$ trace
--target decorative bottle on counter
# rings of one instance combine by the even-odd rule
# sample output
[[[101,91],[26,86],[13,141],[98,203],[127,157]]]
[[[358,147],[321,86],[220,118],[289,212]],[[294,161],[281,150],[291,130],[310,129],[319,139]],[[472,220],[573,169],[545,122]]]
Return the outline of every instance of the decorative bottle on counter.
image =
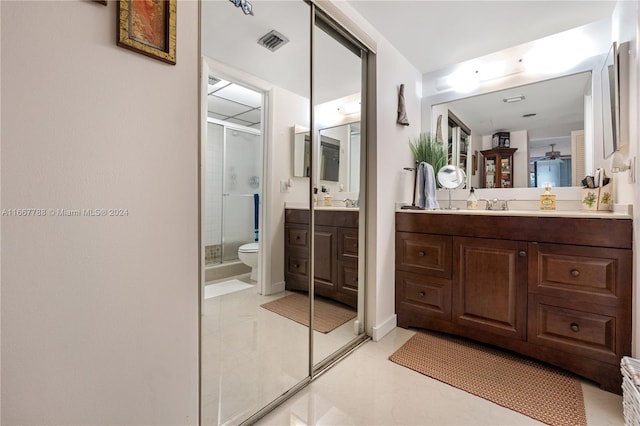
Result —
[[[547,183],[545,187],[545,191],[540,197],[540,210],[556,210],[556,195],[551,193],[551,184]]]
[[[466,206],[467,204],[467,209],[477,209],[478,205],[478,200],[475,194],[475,190],[472,186],[470,189],[469,197],[468,195]]]
[[[332,198],[331,194],[327,191],[324,198],[324,205],[327,206],[332,206]]]

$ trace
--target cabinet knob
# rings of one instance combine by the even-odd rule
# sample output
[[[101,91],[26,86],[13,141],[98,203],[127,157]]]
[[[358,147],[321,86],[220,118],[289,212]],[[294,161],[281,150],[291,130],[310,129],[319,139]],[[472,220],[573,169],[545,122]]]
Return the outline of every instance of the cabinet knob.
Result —
[[[300,238],[300,237],[298,234],[296,237],[296,240],[299,240]]]
[[[570,271],[572,277],[578,277],[580,274],[579,270],[575,269],[573,269],[572,271],[571,269],[571,273]]]
[[[353,248],[357,248],[358,246],[358,244],[357,243],[353,243]]]
[[[522,250],[519,252],[519,256],[522,257],[526,257],[527,254],[526,251]]]
[[[570,327],[571,331],[576,332],[580,331],[579,330],[579,325],[576,323],[571,323]]]
[[[418,256],[423,257],[424,257],[426,253],[424,251],[420,251],[418,254]]]
[[[422,297],[426,296],[425,295],[425,293],[426,292],[423,291],[419,292],[419,296]]]
[[[295,263],[294,268],[299,269],[300,265],[301,264],[296,264]]]

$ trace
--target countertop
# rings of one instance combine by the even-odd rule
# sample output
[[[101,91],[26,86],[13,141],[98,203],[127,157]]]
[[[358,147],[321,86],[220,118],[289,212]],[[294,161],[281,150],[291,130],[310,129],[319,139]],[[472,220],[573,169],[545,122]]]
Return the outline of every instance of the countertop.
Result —
[[[396,212],[410,213],[415,214],[446,214],[469,215],[484,215],[507,216],[547,217],[564,217],[587,218],[618,219],[632,219],[631,206],[626,206],[626,209],[621,207],[615,211],[572,210],[508,210],[464,209],[451,210],[445,209],[435,209],[414,210],[397,208]]]
[[[313,210],[320,211],[359,211],[359,208],[355,207],[355,208],[336,205],[337,206],[315,206]],[[292,203],[288,202],[284,204],[286,209],[291,209],[308,210],[309,208],[308,204],[302,203]]]

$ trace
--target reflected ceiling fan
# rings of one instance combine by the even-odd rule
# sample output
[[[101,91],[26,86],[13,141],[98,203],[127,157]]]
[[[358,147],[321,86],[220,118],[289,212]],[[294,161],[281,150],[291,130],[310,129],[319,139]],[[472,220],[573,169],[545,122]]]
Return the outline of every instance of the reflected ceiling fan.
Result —
[[[546,160],[556,160],[556,159],[562,162],[564,160],[562,160],[560,151],[558,151],[554,150],[555,144],[550,144],[551,148],[551,151],[545,152],[545,156],[541,159]]]

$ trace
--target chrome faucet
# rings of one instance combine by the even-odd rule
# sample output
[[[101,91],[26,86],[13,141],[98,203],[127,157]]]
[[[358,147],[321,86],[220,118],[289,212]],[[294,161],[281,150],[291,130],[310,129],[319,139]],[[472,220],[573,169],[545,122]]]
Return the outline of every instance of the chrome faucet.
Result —
[[[344,199],[345,207],[350,208],[355,208],[356,206],[356,201],[346,198]]]
[[[508,203],[508,201],[513,201],[511,200],[500,200],[496,198],[495,198],[491,200],[485,199],[481,199],[482,201],[486,201],[486,210],[502,210],[506,211],[509,210]]]

